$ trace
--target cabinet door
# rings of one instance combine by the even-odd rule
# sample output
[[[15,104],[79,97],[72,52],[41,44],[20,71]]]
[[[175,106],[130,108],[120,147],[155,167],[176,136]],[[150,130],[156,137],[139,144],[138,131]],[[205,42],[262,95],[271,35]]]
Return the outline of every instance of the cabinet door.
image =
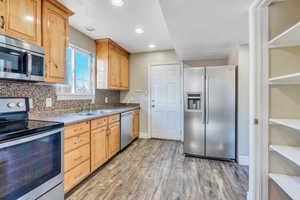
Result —
[[[5,25],[6,23],[5,32],[6,34],[21,40],[24,40],[28,42],[34,43],[41,46],[41,9],[41,0],[6,0],[6,12]]]
[[[0,33],[3,34],[4,34],[5,28],[6,11],[6,0],[2,0],[4,1],[0,1],[0,12],[1,10],[0,15]]]
[[[110,158],[120,151],[120,123],[118,122],[109,125],[109,134],[108,138],[109,144],[109,158]]]
[[[44,20],[43,39],[44,39],[43,43],[46,50],[46,70],[47,72],[46,77],[46,81],[48,82],[61,83],[65,82],[65,75],[66,61],[68,41],[68,17],[61,11],[56,7],[49,3],[46,3],[44,7]]]
[[[139,137],[140,127],[140,121],[139,121],[140,119],[139,110],[135,110],[134,112],[133,125],[133,132],[134,138],[138,138]]]
[[[117,48],[112,46],[110,46],[109,49],[109,88],[114,89],[119,89],[120,87],[120,56]]]
[[[121,67],[120,72],[120,79],[121,89],[126,90],[130,89],[129,88],[129,63],[128,56],[123,54],[121,54],[120,57],[120,62],[121,64],[120,69]]]
[[[107,129],[105,126],[104,128],[96,129],[97,130],[92,130],[91,137],[91,171],[94,171],[99,167],[106,162],[108,158],[107,149]]]

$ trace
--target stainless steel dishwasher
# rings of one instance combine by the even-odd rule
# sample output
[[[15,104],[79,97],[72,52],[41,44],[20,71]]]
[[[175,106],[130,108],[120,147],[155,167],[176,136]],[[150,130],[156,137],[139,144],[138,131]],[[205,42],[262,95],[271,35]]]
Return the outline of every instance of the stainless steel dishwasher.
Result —
[[[132,142],[134,138],[133,137],[133,113],[131,110],[130,112],[126,112],[121,114],[121,149],[123,149],[127,146]]]

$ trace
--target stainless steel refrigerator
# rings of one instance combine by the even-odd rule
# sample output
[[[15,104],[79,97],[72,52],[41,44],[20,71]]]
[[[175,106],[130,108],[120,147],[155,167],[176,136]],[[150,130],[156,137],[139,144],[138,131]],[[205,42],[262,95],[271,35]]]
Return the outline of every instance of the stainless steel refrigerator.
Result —
[[[236,66],[219,66],[221,67],[184,68],[184,150],[185,155],[190,155],[225,160],[236,160],[236,87]]]

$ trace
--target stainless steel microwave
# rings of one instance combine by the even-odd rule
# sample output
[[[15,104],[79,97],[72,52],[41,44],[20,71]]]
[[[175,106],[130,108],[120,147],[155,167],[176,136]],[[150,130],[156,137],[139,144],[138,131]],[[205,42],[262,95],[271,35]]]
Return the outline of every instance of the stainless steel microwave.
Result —
[[[44,81],[45,75],[45,52],[44,48],[36,45],[32,44],[4,35],[0,34],[0,79],[7,79],[27,81],[41,82]]]

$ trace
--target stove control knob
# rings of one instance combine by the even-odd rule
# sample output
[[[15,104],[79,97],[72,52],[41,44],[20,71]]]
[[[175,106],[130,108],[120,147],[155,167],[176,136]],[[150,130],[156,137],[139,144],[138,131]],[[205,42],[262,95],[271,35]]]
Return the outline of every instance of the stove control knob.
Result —
[[[25,104],[21,102],[20,102],[16,104],[18,105],[16,106],[20,107],[24,107]]]
[[[12,108],[13,108],[17,105],[14,103],[9,103],[8,102],[7,107]]]

